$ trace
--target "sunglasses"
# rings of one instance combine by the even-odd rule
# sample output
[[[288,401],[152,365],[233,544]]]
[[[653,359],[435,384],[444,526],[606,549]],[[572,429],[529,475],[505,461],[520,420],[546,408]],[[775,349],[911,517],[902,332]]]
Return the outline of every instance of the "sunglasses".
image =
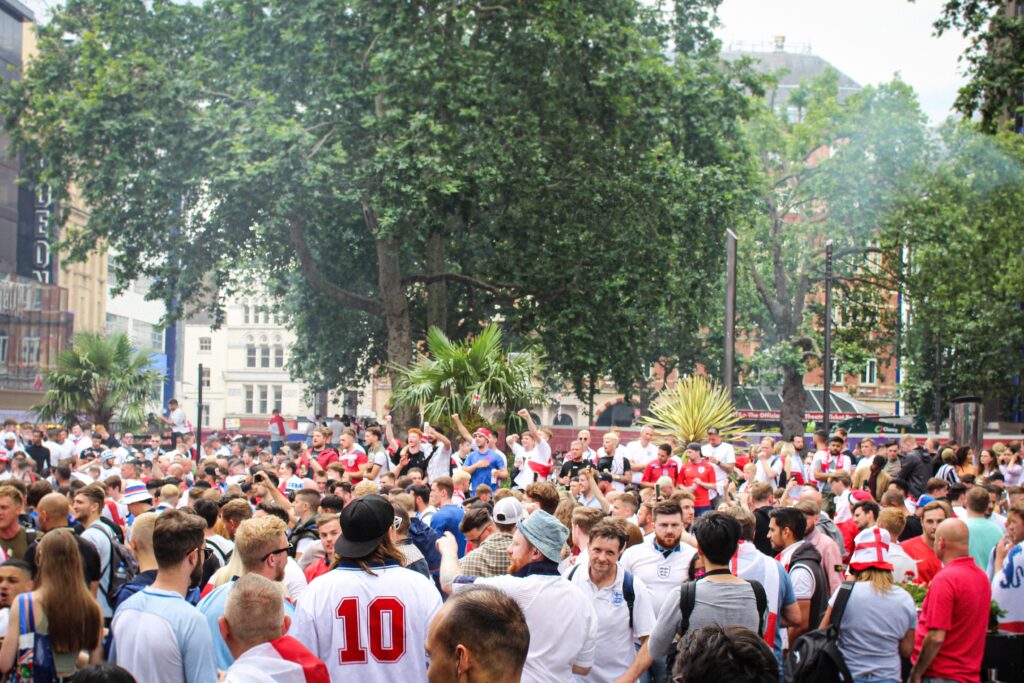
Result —
[[[261,562],[264,562],[270,557],[277,554],[290,552],[294,547],[293,544],[289,544],[285,547],[274,550],[266,554],[261,558]]]

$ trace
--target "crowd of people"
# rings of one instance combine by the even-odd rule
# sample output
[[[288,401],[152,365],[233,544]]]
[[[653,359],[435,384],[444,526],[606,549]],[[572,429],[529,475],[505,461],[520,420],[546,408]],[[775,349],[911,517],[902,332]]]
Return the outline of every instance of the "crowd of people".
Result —
[[[209,438],[198,445],[172,401],[163,434],[110,433],[102,424],[49,428],[7,422],[0,436],[0,672],[14,681],[263,682],[389,681],[609,682],[781,681],[804,663],[793,655],[811,632],[832,626],[844,664],[856,682],[980,681],[990,612],[1005,632],[1024,633],[1024,497],[1020,443],[998,444],[975,455],[968,446],[904,436],[895,442],[849,441],[842,430],[736,448],[712,428],[696,442],[659,439],[649,426],[627,444],[613,428],[597,443],[582,429],[563,454],[552,453],[552,435],[520,410],[526,430],[502,439],[485,426],[470,431],[455,414],[450,435],[429,424],[396,435],[392,423],[314,426],[305,440],[289,441],[279,413],[271,417],[270,440]]]

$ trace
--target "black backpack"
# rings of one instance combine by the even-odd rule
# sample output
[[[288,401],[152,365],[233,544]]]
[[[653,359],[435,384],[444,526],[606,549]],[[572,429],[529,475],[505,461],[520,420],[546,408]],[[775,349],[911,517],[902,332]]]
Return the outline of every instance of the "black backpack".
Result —
[[[628,609],[630,631],[634,627],[633,615],[635,600],[635,592],[632,573],[624,569],[623,582],[623,597]],[[580,566],[575,564],[566,576],[567,580],[571,581],[576,572]]]
[[[828,627],[807,632],[798,638],[792,646],[785,662],[785,683],[853,683],[854,679],[838,646],[840,624],[853,587],[853,582],[844,582],[835,601]]]
[[[697,580],[682,582],[680,589],[680,602],[681,620],[677,635],[681,637],[689,630],[689,621],[696,602],[696,590]],[[759,620],[758,634],[763,636],[767,625],[766,617],[768,608],[767,594],[762,584],[755,580],[746,580],[751,586],[754,592]]]
[[[103,529],[103,533],[110,543],[111,549],[108,565],[110,572],[106,588],[102,584],[102,573],[106,571],[107,567],[101,567],[101,582],[99,589],[107,599],[107,603],[111,606],[115,604],[117,596],[122,587],[131,581],[139,572],[139,565],[134,555],[117,537],[106,524],[102,524],[97,527]]]

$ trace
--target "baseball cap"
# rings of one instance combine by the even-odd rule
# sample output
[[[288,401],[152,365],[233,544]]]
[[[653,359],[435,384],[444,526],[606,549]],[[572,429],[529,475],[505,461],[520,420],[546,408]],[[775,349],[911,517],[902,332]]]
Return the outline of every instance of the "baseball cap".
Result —
[[[854,570],[859,571],[870,568],[875,568],[890,571],[894,570],[888,556],[891,540],[889,532],[878,527],[873,527],[859,532],[854,540],[854,548],[850,561],[850,568]]]
[[[922,495],[916,503],[917,507],[923,507],[929,503],[937,499],[929,495]]]
[[[510,525],[518,523],[525,515],[524,509],[517,499],[511,495],[496,502],[493,509],[493,518],[496,523],[506,525]]]
[[[719,435],[719,431],[717,427],[709,427],[707,431],[708,436],[709,435]]]
[[[613,482],[613,475],[609,472],[600,472],[598,476],[599,481],[609,482]]]
[[[138,480],[126,480],[124,484],[122,502],[126,505],[140,502],[151,501],[152,497],[144,483]]]
[[[369,494],[355,499],[345,506],[340,515],[340,521],[342,536],[336,540],[335,551],[340,557],[354,558],[364,557],[376,549],[393,524],[395,514],[392,504],[379,495]]]
[[[492,435],[491,431],[486,428],[482,427],[473,432],[473,436],[480,434],[485,436],[486,438],[490,439]]]
[[[871,494],[866,491],[862,490],[855,490],[850,492],[853,499],[855,502],[869,501],[873,500]]]
[[[539,550],[544,557],[556,563],[561,560],[561,550],[569,534],[568,529],[553,516],[542,510],[538,510],[524,520],[518,522],[517,527],[532,545]]]

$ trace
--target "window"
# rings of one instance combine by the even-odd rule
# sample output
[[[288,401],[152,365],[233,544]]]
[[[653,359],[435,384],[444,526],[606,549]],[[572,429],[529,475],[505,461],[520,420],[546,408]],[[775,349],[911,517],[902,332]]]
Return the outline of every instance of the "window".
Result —
[[[27,365],[36,365],[39,363],[41,350],[40,343],[40,337],[38,333],[31,333],[23,336],[21,346],[21,363]]]
[[[129,317],[114,314],[106,312],[105,331],[107,335],[123,334],[127,335],[129,331]]]
[[[250,321],[250,313],[248,304],[243,304],[242,308],[243,310],[243,323],[247,325]]]
[[[272,385],[273,401],[273,408],[281,412],[282,408],[282,395],[283,397],[282,385]]]
[[[211,368],[204,366],[202,369],[202,387],[206,388],[210,387],[211,377]]]
[[[263,315],[263,324],[270,324],[270,312],[269,307],[263,305],[262,309]]]
[[[160,337],[155,325],[137,320],[133,322],[132,344],[138,349],[162,348],[162,338],[157,345],[153,345],[154,336]]]
[[[208,427],[210,424],[210,404],[203,404],[200,406],[201,412],[201,417],[203,425]]]
[[[250,368],[256,368],[256,348],[255,344],[249,343],[246,347],[246,366]]]
[[[877,359],[871,358],[866,363],[860,378],[860,383],[866,385],[874,385],[877,381]]]
[[[260,368],[270,368],[271,350],[269,345],[262,345],[260,348]]]
[[[212,350],[212,339],[209,337],[199,337],[199,352],[208,352]]]
[[[841,358],[834,358],[832,362],[832,384],[842,384],[844,379],[841,366]]]
[[[245,403],[245,413],[250,415],[254,413],[254,385],[244,385]]]
[[[6,363],[7,361],[9,339],[8,335],[6,331],[0,331],[0,363]]]
[[[275,345],[274,348],[274,368],[282,368],[284,364],[284,349],[282,345]]]
[[[268,385],[258,385],[259,395],[259,414],[268,414]]]

